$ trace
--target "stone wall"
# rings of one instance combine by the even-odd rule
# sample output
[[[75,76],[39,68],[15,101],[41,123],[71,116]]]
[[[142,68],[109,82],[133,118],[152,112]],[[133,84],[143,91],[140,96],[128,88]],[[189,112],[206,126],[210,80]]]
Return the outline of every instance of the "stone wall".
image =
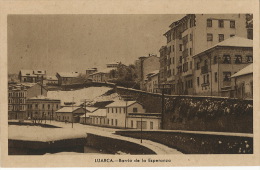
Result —
[[[183,96],[165,95],[165,113],[163,117],[163,123],[164,129],[186,130],[209,131],[215,131],[249,133],[253,133],[253,100],[243,100],[226,98],[216,97]],[[122,87],[116,87],[116,92],[121,95],[128,95],[132,96],[132,99],[137,101],[143,104],[147,112],[159,113],[161,111],[162,105],[161,107],[162,99],[161,94],[154,94],[138,90],[124,88]]]

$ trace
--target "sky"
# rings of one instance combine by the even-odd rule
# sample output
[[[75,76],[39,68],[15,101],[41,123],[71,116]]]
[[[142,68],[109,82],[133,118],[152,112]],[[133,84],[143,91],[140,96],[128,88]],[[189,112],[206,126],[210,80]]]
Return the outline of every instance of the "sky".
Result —
[[[97,67],[98,68],[106,68],[106,63],[117,62],[121,62],[125,64],[133,64],[138,57],[142,56],[146,56],[150,53],[159,55],[159,50],[161,46],[166,45],[166,38],[162,35],[169,30],[170,24],[184,15],[152,14],[143,15],[131,14],[133,15],[117,14],[112,15],[104,14],[88,14],[84,15],[8,15],[8,74],[18,73],[21,69],[29,69],[46,70],[48,75],[55,75],[56,72],[66,72],[77,71],[83,74],[87,68]]]

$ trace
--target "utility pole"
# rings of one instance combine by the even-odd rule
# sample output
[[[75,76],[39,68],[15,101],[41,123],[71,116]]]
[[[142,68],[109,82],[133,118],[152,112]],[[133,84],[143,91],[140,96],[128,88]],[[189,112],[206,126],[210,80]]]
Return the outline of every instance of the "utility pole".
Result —
[[[74,105],[74,97],[73,97],[72,110],[72,127],[73,129],[74,117],[73,111]]]

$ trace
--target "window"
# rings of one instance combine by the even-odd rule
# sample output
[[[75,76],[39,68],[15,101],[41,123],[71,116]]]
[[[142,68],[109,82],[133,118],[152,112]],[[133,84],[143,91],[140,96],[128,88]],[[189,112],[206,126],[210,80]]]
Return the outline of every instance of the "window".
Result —
[[[190,41],[194,40],[193,39],[193,34],[190,34]]]
[[[241,64],[242,62],[242,56],[240,55],[235,55],[235,63],[237,64]]]
[[[48,109],[50,109],[50,104],[48,104]]]
[[[224,39],[224,34],[220,34],[218,35],[219,37],[219,42],[222,42]]]
[[[206,75],[204,75],[203,78],[203,82],[205,85],[206,81]]]
[[[234,37],[235,35],[236,34],[231,34],[230,37]]]
[[[35,104],[35,107],[38,108],[38,104]]]
[[[107,113],[109,113],[109,108],[107,108]]]
[[[190,48],[190,56],[192,56],[192,48]]]
[[[114,113],[113,107],[112,109],[111,107],[112,113]]]
[[[182,44],[179,44],[179,51],[182,51]]]
[[[207,41],[213,41],[213,34],[209,33],[207,35]]]
[[[230,21],[230,28],[235,28],[235,21]]]
[[[199,77],[197,77],[197,84],[199,87],[200,82]]]
[[[248,63],[252,63],[253,61],[253,56],[249,55],[247,57],[247,61]]]
[[[137,108],[133,108],[133,112],[136,113],[138,112],[138,109]]]
[[[115,126],[117,126],[117,119],[115,119]]]
[[[224,55],[223,58],[223,64],[231,64],[231,60],[230,55]]]
[[[215,81],[216,83],[218,78],[217,77],[217,72],[215,72]]]
[[[153,129],[153,122],[150,122],[150,129]]]
[[[223,72],[223,78],[224,76],[223,81],[227,82],[231,81],[231,77],[230,79],[231,75],[231,72]]]
[[[131,120],[131,128],[133,128],[133,120]]]
[[[212,27],[212,20],[211,19],[207,19],[207,27]]]
[[[207,74],[207,83],[209,83],[209,74]]]
[[[117,108],[115,108],[116,114],[117,112]]]
[[[224,27],[224,20],[219,20],[218,23],[219,27],[222,28]]]
[[[57,110],[59,106],[58,107],[58,103],[56,106]]]
[[[197,70],[201,69],[200,68],[200,62],[197,62]]]
[[[217,64],[217,56],[214,56],[214,64]]]
[[[175,75],[175,69],[173,69],[172,72],[173,75]]]
[[[109,126],[109,119],[107,119],[107,123]]]
[[[190,69],[192,69],[192,61],[190,61]]]
[[[113,119],[111,119],[111,125],[113,125]]]

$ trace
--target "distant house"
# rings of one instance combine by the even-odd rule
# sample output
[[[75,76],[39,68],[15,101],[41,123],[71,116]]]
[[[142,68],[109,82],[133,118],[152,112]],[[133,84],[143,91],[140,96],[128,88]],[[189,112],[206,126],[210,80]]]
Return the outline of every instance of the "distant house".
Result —
[[[56,120],[58,121],[67,122],[71,122],[73,121],[75,123],[79,123],[80,121],[80,116],[84,115],[85,113],[85,109],[80,107],[64,107],[56,111]]]
[[[253,99],[253,64],[251,64],[246,67],[242,69],[230,77],[233,78],[235,81],[235,97],[243,99]]]
[[[34,97],[27,99],[26,103],[27,105],[27,117],[33,119],[44,119],[53,120],[55,115],[55,111],[59,109],[60,109],[60,107],[61,101],[57,99],[52,99],[48,98],[45,96],[37,96],[35,97]]]
[[[72,80],[79,76],[79,73],[77,72],[58,72],[56,75],[56,76],[58,80],[58,84],[59,86],[64,85],[71,84]]]
[[[110,80],[111,76],[110,75],[111,70],[116,69],[112,67],[113,68],[107,68],[94,73],[89,75],[89,79],[93,80],[91,81],[94,82],[108,82],[106,81]]]
[[[45,96],[47,96],[47,89],[40,84],[32,83],[23,83],[19,84],[9,84],[8,87],[8,119],[27,119],[28,117],[28,115],[26,113],[27,108],[27,104],[26,103],[27,99],[40,95]]]
[[[86,69],[86,76],[88,79],[89,75],[90,75],[98,71],[97,68],[90,68]]]
[[[105,125],[106,121],[105,122],[106,118],[106,114],[107,116],[106,109],[98,109],[94,111],[95,112],[89,113],[87,115],[86,120],[86,124],[100,125],[102,125],[100,126]],[[80,119],[83,124],[85,121],[85,117],[83,114]]]
[[[118,62],[113,62],[106,64],[107,68],[116,68],[122,63]]]
[[[25,82],[32,83],[41,82],[45,79],[46,73],[46,71],[44,70],[20,70],[18,77],[20,81],[21,82]]]
[[[155,93],[159,92],[158,86],[159,82],[159,70],[156,70],[148,74],[147,75],[147,79],[145,84],[146,86],[146,91],[148,92]]]
[[[82,107],[86,109],[86,114],[81,115],[80,118],[80,123],[85,124],[90,124],[91,122],[89,118],[89,115],[95,111],[99,109],[96,107]]]
[[[47,76],[45,81],[44,79],[44,84],[47,85],[48,85],[51,86],[49,85],[53,86],[58,85],[58,78],[55,76]]]

